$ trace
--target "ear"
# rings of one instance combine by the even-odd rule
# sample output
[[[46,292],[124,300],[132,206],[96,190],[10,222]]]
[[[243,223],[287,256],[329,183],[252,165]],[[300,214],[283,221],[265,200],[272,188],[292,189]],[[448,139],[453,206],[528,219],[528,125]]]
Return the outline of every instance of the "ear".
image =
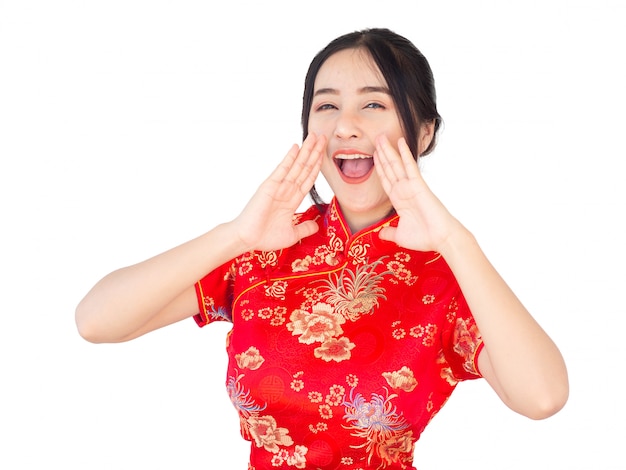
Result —
[[[434,138],[435,121],[431,120],[421,124],[420,129],[418,140],[418,155],[421,156],[428,148]]]

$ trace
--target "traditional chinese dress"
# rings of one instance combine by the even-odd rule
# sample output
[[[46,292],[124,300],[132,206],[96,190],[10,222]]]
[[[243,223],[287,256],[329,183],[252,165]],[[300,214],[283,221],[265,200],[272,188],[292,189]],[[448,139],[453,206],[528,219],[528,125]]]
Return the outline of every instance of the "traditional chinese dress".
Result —
[[[377,232],[384,226],[398,223],[395,215],[352,235],[335,199],[322,209],[315,206],[295,217],[295,222],[315,220],[320,231],[289,248],[278,251],[245,253],[207,275],[195,285],[201,311],[195,318],[201,327],[215,320],[233,322],[226,341],[229,359],[226,388],[239,415],[242,436],[251,442],[250,470],[287,469],[412,469],[414,444],[427,424],[447,400],[459,381],[481,377],[475,363],[482,344],[473,316],[448,265],[439,253],[411,251],[380,239]]]

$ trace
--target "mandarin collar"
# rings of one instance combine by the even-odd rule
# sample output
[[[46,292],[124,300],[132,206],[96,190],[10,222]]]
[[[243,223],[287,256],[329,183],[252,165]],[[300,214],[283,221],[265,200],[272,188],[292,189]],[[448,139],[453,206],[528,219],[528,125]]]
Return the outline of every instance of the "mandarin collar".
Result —
[[[389,225],[396,226],[399,216],[394,212],[375,223],[353,234],[351,231],[335,195],[332,199],[328,205],[324,217],[324,225],[328,234],[332,233],[336,236],[340,237],[345,243],[352,239],[359,238],[372,233],[377,232],[382,228]]]

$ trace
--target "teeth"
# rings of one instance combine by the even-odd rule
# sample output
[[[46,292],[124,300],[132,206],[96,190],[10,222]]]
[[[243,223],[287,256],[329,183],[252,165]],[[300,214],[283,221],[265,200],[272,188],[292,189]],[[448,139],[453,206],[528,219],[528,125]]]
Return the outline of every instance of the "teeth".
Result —
[[[373,157],[369,155],[359,154],[348,154],[350,155],[344,154],[340,154],[335,157],[337,159],[351,160],[354,159],[366,159],[371,158]]]

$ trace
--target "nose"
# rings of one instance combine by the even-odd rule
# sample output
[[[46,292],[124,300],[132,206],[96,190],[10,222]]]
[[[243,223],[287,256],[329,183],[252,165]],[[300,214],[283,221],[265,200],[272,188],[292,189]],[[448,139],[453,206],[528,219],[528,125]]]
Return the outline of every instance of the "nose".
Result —
[[[335,125],[335,137],[342,140],[348,140],[357,138],[361,136],[361,129],[358,117],[355,112],[344,109],[338,113]]]

